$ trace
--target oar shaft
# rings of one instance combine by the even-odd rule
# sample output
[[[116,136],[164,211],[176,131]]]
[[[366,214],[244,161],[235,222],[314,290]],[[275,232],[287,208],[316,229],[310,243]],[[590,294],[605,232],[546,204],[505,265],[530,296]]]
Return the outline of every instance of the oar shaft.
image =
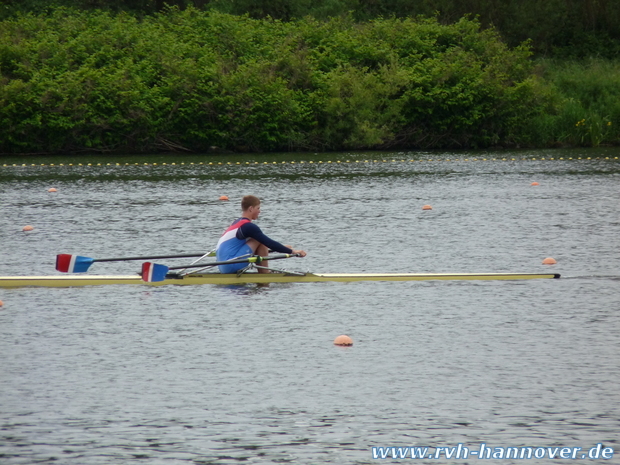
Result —
[[[300,256],[301,255],[294,253],[296,254],[286,254],[266,257],[258,256],[251,256],[247,258],[199,264],[171,267],[150,262],[144,262],[142,265],[142,279],[147,282],[158,282],[164,280],[169,270],[177,269],[196,268],[204,268],[223,264],[244,263],[259,263],[263,261],[281,259]]]
[[[290,258],[299,256],[299,254],[284,254],[282,255],[278,255],[266,257],[258,256],[253,256],[246,258],[240,259],[236,259],[224,261],[188,265],[184,266],[180,266],[168,267],[168,270],[173,270],[191,268],[201,268],[220,265],[226,264],[247,263],[260,263],[263,261],[268,261],[272,260]]]
[[[185,254],[169,255],[151,256],[135,257],[113,258],[94,259],[91,261],[96,262],[123,261],[139,260],[160,259],[178,258],[199,257],[203,257],[206,253],[201,253],[197,254]]]

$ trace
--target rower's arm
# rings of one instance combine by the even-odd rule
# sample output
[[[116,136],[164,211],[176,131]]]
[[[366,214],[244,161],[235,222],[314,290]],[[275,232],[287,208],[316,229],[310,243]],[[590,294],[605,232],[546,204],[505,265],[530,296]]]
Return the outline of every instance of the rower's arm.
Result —
[[[253,223],[246,223],[239,228],[236,235],[238,239],[244,239],[253,238],[270,249],[277,252],[291,254],[293,250],[265,235],[259,227]]]

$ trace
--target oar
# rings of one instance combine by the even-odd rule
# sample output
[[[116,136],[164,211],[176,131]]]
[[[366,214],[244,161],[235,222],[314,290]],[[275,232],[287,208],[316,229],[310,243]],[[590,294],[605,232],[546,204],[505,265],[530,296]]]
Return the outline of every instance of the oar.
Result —
[[[201,257],[206,256],[211,256],[211,253],[166,255],[137,257],[111,258],[93,259],[93,258],[67,254],[58,254],[56,260],[56,270],[63,272],[73,273],[86,272],[91,265],[95,262],[129,261],[134,260],[164,259],[173,258]]]
[[[247,258],[207,263],[181,266],[168,267],[164,265],[147,262],[143,263],[142,268],[142,280],[146,282],[158,282],[163,281],[170,270],[192,268],[203,268],[207,267],[227,264],[246,263],[262,263],[260,262],[295,257],[299,257],[299,254],[284,254],[267,257],[257,256],[252,256]]]

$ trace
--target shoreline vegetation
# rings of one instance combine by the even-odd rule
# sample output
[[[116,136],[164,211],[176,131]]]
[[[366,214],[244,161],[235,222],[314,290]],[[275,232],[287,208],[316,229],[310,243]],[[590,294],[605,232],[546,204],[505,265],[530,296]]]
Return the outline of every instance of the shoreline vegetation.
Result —
[[[422,149],[465,149],[620,145],[620,61],[612,51],[606,55],[573,57],[541,55],[531,40],[511,47],[495,28],[483,27],[480,19],[465,16],[446,24],[436,17],[382,17],[360,21],[350,13],[320,20],[310,16],[288,20],[261,18],[186,7],[165,7],[161,12],[145,14],[123,11],[85,10],[60,6],[43,12],[6,15],[0,22],[0,154],[117,153],[183,152],[187,153]]]

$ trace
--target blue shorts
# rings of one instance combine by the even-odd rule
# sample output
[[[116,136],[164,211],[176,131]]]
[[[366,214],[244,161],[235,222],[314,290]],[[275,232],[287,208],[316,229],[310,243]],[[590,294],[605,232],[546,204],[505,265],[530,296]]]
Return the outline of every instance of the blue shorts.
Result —
[[[226,274],[235,273],[240,270],[248,266],[249,264],[247,261],[242,263],[235,263],[231,264],[219,265],[218,266],[220,272]],[[218,257],[218,261],[232,260],[236,257],[243,258],[248,258],[254,254],[254,252],[250,246],[245,244],[236,252],[235,257],[230,258],[221,260]]]

